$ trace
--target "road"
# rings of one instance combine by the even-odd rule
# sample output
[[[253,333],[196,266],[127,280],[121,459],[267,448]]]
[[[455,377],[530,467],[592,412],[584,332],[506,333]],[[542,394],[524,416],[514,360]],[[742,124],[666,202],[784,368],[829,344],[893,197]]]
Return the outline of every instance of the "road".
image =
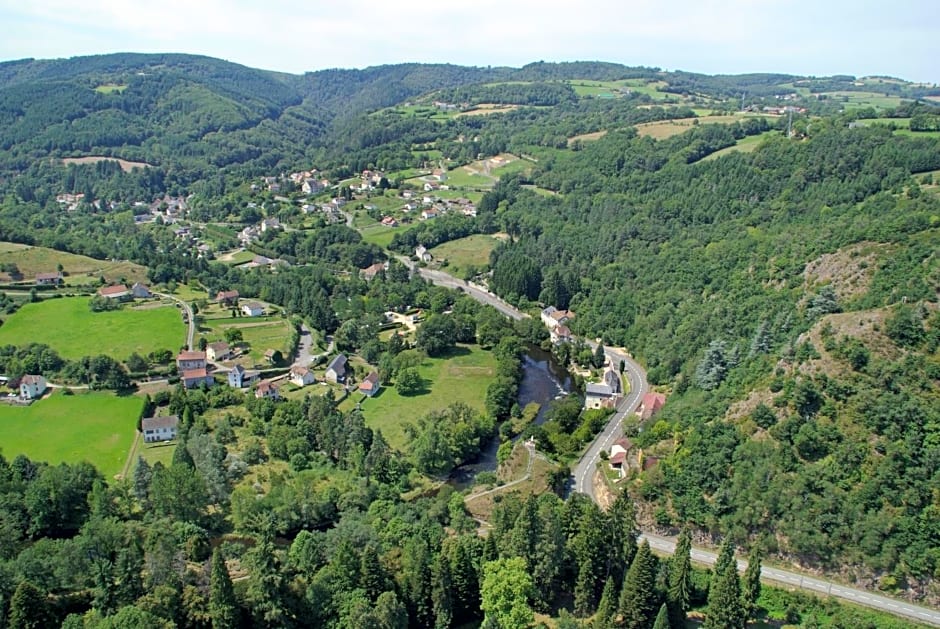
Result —
[[[837,598],[923,623],[940,626],[940,611],[883,596],[864,590],[850,587],[795,572],[769,567],[762,567],[762,578],[783,585]],[[574,490],[587,495],[596,502],[592,479],[601,450],[610,451],[610,446],[622,433],[622,419],[629,413],[633,412],[648,389],[645,371],[629,356],[620,350],[605,347],[606,354],[616,369],[620,360],[624,360],[624,373],[629,380],[630,392],[622,401],[604,429],[594,440],[574,468]],[[528,316],[487,291],[439,271],[422,268],[418,270],[425,279],[437,285],[461,289],[479,302],[491,305],[507,316],[517,320]],[[642,532],[640,538],[649,540],[652,549],[664,553],[672,554],[675,549],[675,539]],[[717,553],[694,547],[691,552],[694,561],[710,565],[715,564]],[[738,560],[739,570],[745,570],[747,561]],[[411,260],[401,259],[410,268],[415,268]]]
[[[169,299],[178,303],[185,312],[187,316],[188,324],[188,328],[186,344],[187,349],[192,350],[194,341],[195,331],[195,318],[191,306],[185,301],[173,295],[164,293],[153,293],[162,298]]]

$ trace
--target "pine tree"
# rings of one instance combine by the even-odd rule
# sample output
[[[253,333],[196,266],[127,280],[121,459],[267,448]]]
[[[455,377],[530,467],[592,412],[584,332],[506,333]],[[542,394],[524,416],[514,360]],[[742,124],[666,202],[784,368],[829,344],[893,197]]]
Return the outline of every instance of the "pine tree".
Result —
[[[617,496],[607,515],[609,524],[611,552],[609,556],[609,572],[615,577],[617,587],[621,584],[628,567],[633,560],[637,551],[637,526],[636,522],[634,504],[628,493],[624,491]]]
[[[670,615],[670,624],[674,627],[684,627],[691,596],[692,584],[691,545],[691,536],[688,529],[683,529],[677,541],[676,549],[671,561],[667,598]]]
[[[392,591],[388,591],[381,594],[376,601],[374,609],[374,614],[378,622],[378,629],[407,629],[408,625],[408,620],[407,609],[399,600],[396,594]]]
[[[375,601],[377,597],[390,588],[389,578],[380,560],[380,549],[377,543],[372,542],[365,547],[360,558],[360,585],[365,591],[370,600]]]
[[[757,601],[761,592],[760,573],[761,575],[761,551],[759,545],[755,544],[749,553],[748,560],[748,566],[743,575],[742,590],[743,602],[746,618],[754,618],[757,610]]]
[[[595,617],[593,625],[593,629],[609,629],[612,625],[616,611],[616,592],[613,578],[608,578],[605,584]]]
[[[9,629],[43,629],[54,625],[53,619],[46,595],[29,581],[21,581],[10,600],[10,606],[8,624]]]
[[[447,629],[451,626],[453,618],[452,583],[449,565],[445,558],[439,554],[432,567],[432,590],[431,595],[435,629]]]
[[[652,623],[658,601],[658,596],[655,589],[656,573],[656,558],[652,555],[648,541],[645,540],[639,548],[627,573],[620,596],[618,610],[623,619],[623,626],[629,629],[644,629]]]
[[[746,616],[742,601],[740,583],[731,543],[727,540],[721,548],[709,590],[706,617],[703,629],[744,629],[746,622]]]
[[[603,344],[598,343],[593,354],[592,361],[593,366],[598,369],[604,366],[606,358],[605,355],[605,350]]]
[[[217,547],[212,556],[210,578],[209,611],[213,629],[232,629],[237,627],[239,615],[238,608],[231,579],[220,551]]]
[[[174,451],[171,463],[171,465],[184,465],[191,469],[194,469],[195,465],[192,457],[188,450],[186,440],[180,439]]]
[[[664,602],[660,608],[653,625],[653,629],[669,629],[671,628],[667,606]]]
[[[141,456],[139,456],[134,472],[133,483],[133,492],[136,498],[143,504],[147,503],[149,499],[150,484],[152,477],[152,470],[148,462]]]

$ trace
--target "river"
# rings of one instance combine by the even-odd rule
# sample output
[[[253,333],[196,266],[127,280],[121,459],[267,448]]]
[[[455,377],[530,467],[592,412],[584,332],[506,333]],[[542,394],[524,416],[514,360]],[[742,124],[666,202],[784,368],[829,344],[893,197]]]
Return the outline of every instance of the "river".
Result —
[[[551,354],[534,345],[529,345],[523,357],[523,375],[517,398],[519,406],[523,408],[528,404],[534,402],[542,405],[533,423],[540,424],[544,422],[546,413],[552,400],[562,397],[571,391],[572,383],[571,378],[567,371],[555,361]],[[496,455],[500,442],[499,437],[495,436],[487,443],[476,460],[455,468],[451,475],[451,481],[457,488],[463,488],[471,484],[478,473],[495,471],[497,467]]]

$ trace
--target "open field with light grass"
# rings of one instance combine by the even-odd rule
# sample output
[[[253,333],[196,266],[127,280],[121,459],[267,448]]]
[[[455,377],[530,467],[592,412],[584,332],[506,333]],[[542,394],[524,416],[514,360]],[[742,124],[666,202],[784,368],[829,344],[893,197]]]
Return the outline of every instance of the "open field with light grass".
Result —
[[[66,165],[71,164],[92,164],[104,161],[116,161],[124,172],[129,172],[136,168],[144,168],[151,167],[151,164],[143,162],[130,161],[107,156],[86,156],[84,157],[77,157],[63,158],[62,163]]]
[[[641,136],[649,136],[655,139],[665,139],[685,132],[697,125],[714,124],[732,124],[744,120],[749,116],[733,115],[721,115],[717,116],[707,116],[695,118],[686,118],[653,122],[636,125],[637,132]],[[759,117],[769,117],[767,116],[755,116]]]
[[[747,153],[752,152],[767,138],[774,135],[779,135],[779,131],[773,130],[760,134],[751,136],[747,136],[737,141],[735,145],[721,149],[705,157],[701,161],[716,159],[734,152],[742,152]]]
[[[596,141],[605,136],[609,132],[606,130],[600,130],[602,131],[593,132],[574,136],[568,139],[568,147],[572,146],[575,142],[579,142],[583,143]]]
[[[488,266],[490,253],[500,241],[491,235],[476,234],[460,239],[447,242],[431,249],[432,256],[436,260],[441,261],[446,260],[448,272],[458,277],[462,277],[462,273],[470,265],[480,268]]]
[[[178,309],[169,304],[162,306],[137,308],[128,303],[121,310],[104,312],[91,312],[87,296],[46,300],[42,302],[25,304],[15,313],[6,319],[0,330],[0,345],[24,345],[31,342],[47,344],[65,358],[74,360],[103,353],[122,361],[135,352],[143,356],[155,350],[168,349],[175,352],[185,341],[186,329]]]
[[[242,343],[248,346],[248,352],[233,362],[249,366],[265,366],[264,353],[269,349],[279,350],[287,358],[290,347],[291,326],[288,320],[279,316],[245,317],[229,317],[230,310],[213,305],[204,314],[200,321],[197,333],[197,344],[200,337],[210,342],[224,340],[225,330],[232,328],[240,330],[243,337]]]
[[[87,461],[93,464],[109,479],[121,471],[135,436],[137,419],[143,407],[143,399],[133,396],[118,396],[107,393],[79,393],[69,396],[58,392],[27,407],[16,407],[0,404],[0,448],[8,460],[21,453],[36,461],[46,461],[52,464]]]
[[[389,246],[395,234],[402,233],[414,225],[409,224],[401,225],[393,228],[384,226],[377,222],[370,225],[359,229],[364,242],[376,245],[385,248]]]
[[[492,353],[481,349],[475,345],[459,345],[453,354],[444,358],[428,358],[417,368],[425,384],[425,392],[414,396],[402,396],[392,387],[383,386],[375,396],[362,402],[361,408],[368,427],[380,430],[393,447],[403,450],[407,447],[403,426],[405,422],[411,422],[433,410],[443,409],[454,402],[463,402],[482,412],[487,388],[495,376],[496,360]],[[364,396],[355,393],[340,406],[345,410],[351,409]]]
[[[667,83],[660,81],[649,81],[645,79],[630,79],[615,81],[600,81],[579,79],[567,80],[578,96],[596,98],[619,98],[634,93],[647,95],[654,100],[660,101],[672,98],[678,100],[678,96],[659,91],[657,87],[666,87]]]
[[[900,105],[902,99],[896,96],[887,96],[883,93],[873,92],[838,91],[834,92],[828,92],[824,94],[832,101],[843,103],[846,109],[865,107],[871,107],[883,109],[894,108]]]
[[[88,257],[46,248],[7,242],[0,242],[0,264],[16,264],[24,281],[33,280],[38,273],[57,271],[57,265],[61,264],[67,275],[64,279],[66,285],[87,284],[96,282],[103,275],[108,282],[115,282],[123,279],[131,283],[138,281],[147,282],[147,268],[130,262],[98,260]],[[14,280],[6,274],[0,274],[2,281]]]
[[[98,86],[94,88],[96,92],[104,94],[118,93],[122,93],[128,86],[127,84],[123,84],[107,83]]]
[[[520,105],[511,105],[488,103],[482,103],[471,109],[464,111],[457,112],[454,117],[474,116],[487,115],[501,113],[506,113],[518,109]]]
[[[492,188],[496,181],[495,177],[485,175],[482,168],[477,168],[473,166],[464,166],[447,172],[447,180],[443,183],[447,185],[451,188]]]

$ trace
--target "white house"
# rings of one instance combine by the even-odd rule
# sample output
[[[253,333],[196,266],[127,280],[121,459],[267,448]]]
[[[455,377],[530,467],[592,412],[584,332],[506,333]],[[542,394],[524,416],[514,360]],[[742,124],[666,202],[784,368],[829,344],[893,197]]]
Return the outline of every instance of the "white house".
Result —
[[[241,388],[252,384],[259,378],[259,372],[246,369],[240,365],[237,365],[228,372],[228,383],[231,388]]]
[[[259,399],[264,399],[279,400],[280,398],[278,384],[265,380],[259,383],[255,391],[255,397]]]
[[[585,408],[589,409],[608,408],[613,408],[623,393],[622,382],[618,373],[612,369],[608,369],[604,374],[602,383],[588,383],[585,388]]]
[[[298,387],[303,387],[315,383],[316,380],[314,374],[306,367],[296,365],[291,368],[290,375],[290,381]]]
[[[177,415],[169,416],[146,418],[141,420],[141,426],[145,443],[168,441],[176,438],[178,429],[179,419]]]
[[[24,399],[31,400],[40,398],[47,388],[47,383],[45,379],[42,375],[24,375],[21,380],[20,385],[20,397]]]
[[[209,361],[219,361],[228,359],[231,355],[230,347],[228,343],[224,342],[213,342],[206,345],[206,354]]]
[[[328,364],[325,375],[326,380],[333,383],[336,383],[344,381],[347,373],[346,364],[347,366],[347,359],[344,354],[339,354]]]
[[[264,314],[264,306],[257,302],[249,302],[241,306],[241,311],[244,316],[253,317],[260,316]]]
[[[377,393],[381,386],[378,373],[374,371],[367,375],[359,385],[359,392],[369,397],[373,396]]]
[[[425,262],[429,262],[432,260],[432,256],[427,249],[422,245],[418,245],[415,250],[415,254],[419,261]]]

